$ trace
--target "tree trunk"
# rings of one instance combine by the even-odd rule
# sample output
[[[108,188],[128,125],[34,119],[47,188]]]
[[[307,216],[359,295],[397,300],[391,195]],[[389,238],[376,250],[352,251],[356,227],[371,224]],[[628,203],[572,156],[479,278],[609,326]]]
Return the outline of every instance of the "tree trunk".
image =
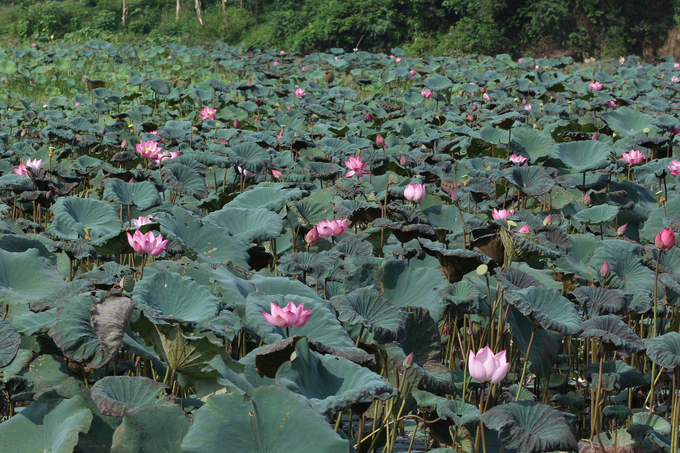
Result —
[[[199,0],[195,0],[195,8],[197,15],[199,23],[202,27],[204,25],[203,22],[201,14],[201,1]]]
[[[122,20],[122,26],[125,27],[126,27],[126,22],[128,14],[127,1],[125,0],[123,0]]]
[[[176,22],[179,18],[180,8],[180,0],[176,0]]]

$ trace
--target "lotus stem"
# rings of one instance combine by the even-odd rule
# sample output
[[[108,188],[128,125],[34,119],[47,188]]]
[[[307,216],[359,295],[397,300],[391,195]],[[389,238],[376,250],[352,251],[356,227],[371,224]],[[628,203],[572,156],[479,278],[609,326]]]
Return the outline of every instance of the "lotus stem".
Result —
[[[592,411],[590,440],[591,444],[596,431],[599,431],[597,427],[598,425],[599,411],[599,407],[602,385],[602,372],[603,368],[604,354],[601,354],[600,357],[599,365],[598,384],[596,392],[596,400],[594,408],[595,409]],[[600,437],[598,432],[598,439],[601,444]]]
[[[143,254],[141,270],[140,275],[140,280],[143,279],[143,275],[144,267],[145,267],[148,255],[147,253]]]
[[[680,421],[680,399],[677,394],[675,385],[678,372],[676,367],[674,371],[673,386],[673,395],[674,403],[672,421],[672,426],[671,447],[670,452],[677,451],[678,445],[678,433]]]
[[[359,348],[358,347],[363,333],[364,327],[363,323],[360,328],[360,331],[355,343],[355,348]]]
[[[657,315],[658,299],[657,294],[658,280],[658,276],[660,259],[663,253],[663,250],[659,250],[659,253],[657,259],[655,271],[654,295],[654,310],[653,317],[654,315],[653,324],[653,337],[655,338],[657,335]]]
[[[412,434],[407,453],[411,453],[413,445],[416,435],[419,425],[418,423],[415,423],[414,430]],[[360,453],[359,449],[358,451],[357,449],[357,453]]]
[[[343,412],[341,411],[339,411],[336,422],[334,431],[337,433],[340,425],[341,423]]]
[[[521,377],[515,399],[517,401],[519,400],[521,392],[524,382],[526,374],[527,366],[529,359],[530,352],[532,347],[535,336],[536,327],[533,325],[532,334],[530,340],[525,357],[525,360]]]

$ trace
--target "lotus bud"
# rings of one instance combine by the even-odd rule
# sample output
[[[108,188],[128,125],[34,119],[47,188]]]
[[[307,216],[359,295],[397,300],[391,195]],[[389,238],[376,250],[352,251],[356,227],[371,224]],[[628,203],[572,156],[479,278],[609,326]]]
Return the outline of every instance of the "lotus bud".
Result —
[[[531,232],[531,228],[527,225],[523,225],[519,230],[519,233],[529,233]]]
[[[371,122],[373,119],[371,115],[369,114],[371,113],[367,113],[366,116],[366,117],[365,121],[367,122]]]
[[[458,194],[454,191],[452,191],[450,195],[451,198],[453,203],[457,203],[458,202],[460,198]]]
[[[487,92],[486,91],[486,87],[482,86],[481,88],[480,86],[480,91],[483,93]]]
[[[124,139],[121,143],[121,148],[123,148],[123,149],[127,148],[128,143],[127,139]]]
[[[609,277],[611,274],[611,270],[609,265],[607,261],[605,261],[600,270],[600,272],[601,276],[605,279]]]
[[[306,243],[310,246],[315,246],[317,243],[319,237],[316,226],[315,226],[305,235],[304,239]]]
[[[592,137],[592,140],[597,140],[599,139],[599,135],[598,133],[594,133]]]
[[[106,133],[106,129],[104,126],[101,130],[101,135],[104,135]]]
[[[239,120],[238,119],[234,120],[233,125],[233,126],[235,129],[239,129],[241,126],[241,124]]]
[[[380,147],[382,147],[384,145],[385,141],[383,136],[379,134],[376,137],[376,144]]]
[[[622,236],[625,234],[627,228],[627,224],[625,224],[621,226],[617,229],[617,237]]]
[[[583,199],[584,204],[588,206],[590,206],[592,202],[591,198],[589,194],[590,193],[585,193]]]
[[[414,354],[412,351],[403,361],[402,366],[406,369],[410,369],[408,368],[412,367],[414,359]]]
[[[552,215],[551,213],[544,219],[543,224],[545,226],[547,226],[552,224]]]
[[[474,119],[472,115],[468,113],[466,119],[468,122],[472,122]]]
[[[272,170],[272,176],[277,179],[282,175],[282,172],[281,172],[277,170]]]
[[[21,137],[25,136],[28,132],[28,130],[29,129],[25,128],[21,131]]]
[[[675,238],[674,231],[669,228],[665,228],[659,233],[658,233],[655,239],[655,245],[659,250],[664,251],[670,250],[675,244]]]
[[[407,158],[403,153],[400,158],[400,165],[404,166],[407,165],[407,161],[408,162]]]
[[[476,104],[472,106],[472,111],[477,111],[478,107]]]

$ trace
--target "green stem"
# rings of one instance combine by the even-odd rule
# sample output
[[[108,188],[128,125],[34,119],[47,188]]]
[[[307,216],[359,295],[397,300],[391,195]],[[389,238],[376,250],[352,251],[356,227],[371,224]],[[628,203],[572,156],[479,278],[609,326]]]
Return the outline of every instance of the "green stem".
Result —
[[[529,359],[530,352],[532,347],[535,335],[536,327],[534,326],[532,330],[532,334],[530,340],[525,357],[522,374],[519,384],[515,400],[518,401],[520,397],[521,390],[523,386],[526,374],[527,366]]]

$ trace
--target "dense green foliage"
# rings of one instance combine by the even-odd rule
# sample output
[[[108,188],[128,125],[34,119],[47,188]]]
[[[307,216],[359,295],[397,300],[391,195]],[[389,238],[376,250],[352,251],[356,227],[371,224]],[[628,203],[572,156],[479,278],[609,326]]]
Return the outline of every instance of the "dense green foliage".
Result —
[[[127,22],[122,26],[123,2],[110,0],[63,1],[3,0],[0,12],[0,35],[24,38],[43,36],[67,37],[74,40],[107,39],[120,42],[132,39],[149,38],[157,42],[206,43],[219,39],[233,45],[243,42],[266,48],[276,47],[299,52],[323,51],[336,47],[384,52],[397,45],[412,53],[457,55],[473,53],[524,55],[567,54],[577,57],[616,57],[629,54],[650,55],[658,50],[680,18],[680,0],[622,0],[615,2],[599,0],[257,0],[203,0],[201,6],[204,25],[199,25],[192,1],[182,0],[179,18],[175,18],[175,2],[131,0],[127,2]]]

